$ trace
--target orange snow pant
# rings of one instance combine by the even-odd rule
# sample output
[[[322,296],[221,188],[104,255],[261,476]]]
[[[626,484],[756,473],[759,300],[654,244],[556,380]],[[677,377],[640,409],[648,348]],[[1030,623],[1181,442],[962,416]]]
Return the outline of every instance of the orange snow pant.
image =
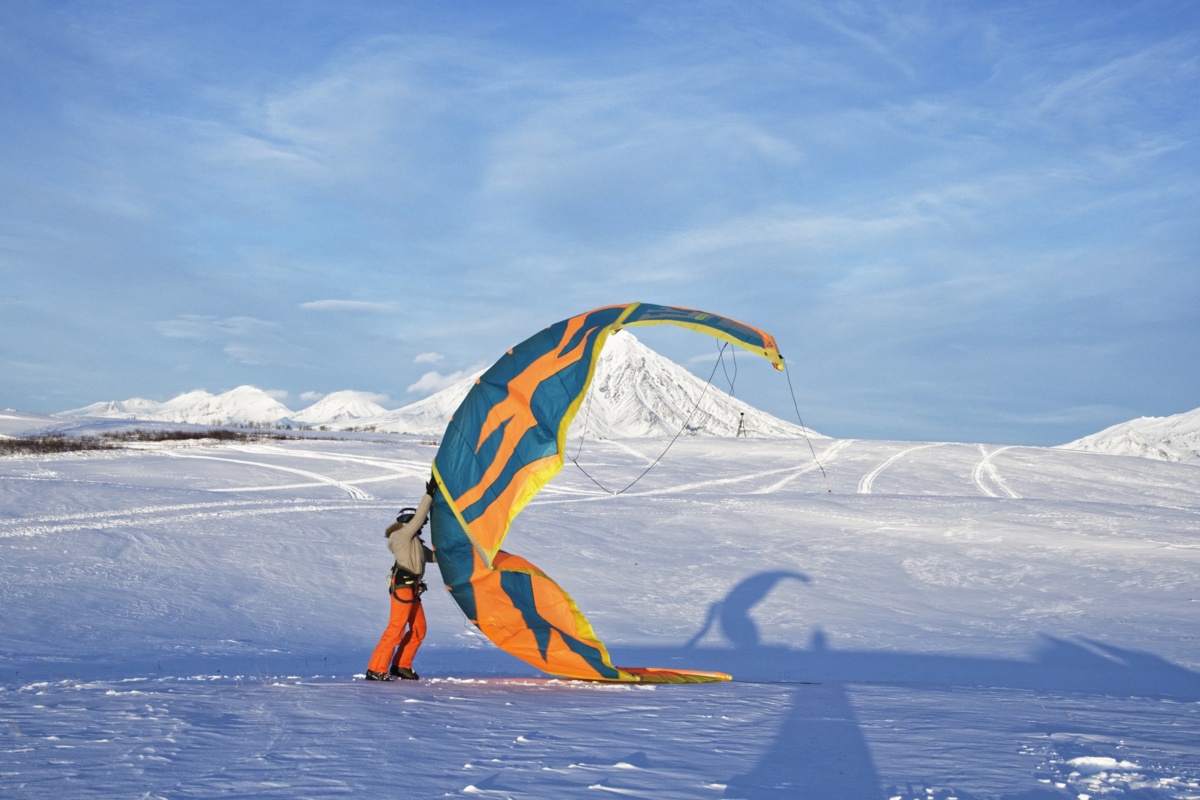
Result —
[[[413,587],[397,587],[391,599],[389,623],[373,653],[367,668],[375,672],[387,672],[390,667],[412,668],[414,658],[426,632],[426,621],[419,595]]]

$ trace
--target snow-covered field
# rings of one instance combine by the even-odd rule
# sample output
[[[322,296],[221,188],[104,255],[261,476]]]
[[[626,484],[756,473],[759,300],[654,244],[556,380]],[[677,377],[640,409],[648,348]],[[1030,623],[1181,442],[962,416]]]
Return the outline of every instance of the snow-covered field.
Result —
[[[0,792],[6,798],[417,797],[863,798],[1048,800],[1052,798],[1198,798],[1200,783],[1200,467],[1040,448],[821,439],[813,442],[827,479],[802,440],[680,439],[660,465],[622,496],[607,495],[570,464],[519,519],[506,547],[535,561],[574,595],[619,664],[725,670],[736,676],[729,684],[639,687],[546,680],[479,637],[439,588],[426,595],[430,633],[416,663],[421,683],[367,684],[360,677],[387,616],[385,525],[422,491],[435,448],[417,437],[361,437],[218,446],[158,445],[114,452],[0,459]],[[586,442],[578,458],[599,481],[621,489],[662,452],[663,440]]]

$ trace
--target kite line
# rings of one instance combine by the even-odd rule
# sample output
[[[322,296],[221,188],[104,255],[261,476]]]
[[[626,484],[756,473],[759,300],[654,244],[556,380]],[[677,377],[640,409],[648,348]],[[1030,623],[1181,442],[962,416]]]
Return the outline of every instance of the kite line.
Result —
[[[618,491],[613,491],[599,482],[578,462],[577,458],[582,450],[583,442],[586,438],[586,425],[590,415],[590,403],[588,417],[585,417],[584,435],[581,440],[576,456],[570,460],[587,478],[608,494],[615,496],[622,494],[636,484],[660,462],[683,432],[687,429],[688,424],[698,409],[712,381],[718,367],[722,365],[724,353],[728,343],[722,343],[718,352],[718,358],[692,410],[684,421],[681,427],[662,452],[645,470],[626,486]]]

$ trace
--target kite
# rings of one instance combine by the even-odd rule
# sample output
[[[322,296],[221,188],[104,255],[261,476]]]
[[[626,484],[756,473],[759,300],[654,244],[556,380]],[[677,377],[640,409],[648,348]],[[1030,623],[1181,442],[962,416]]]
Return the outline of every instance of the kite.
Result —
[[[440,487],[431,509],[431,535],[443,581],[466,617],[498,647],[547,673],[571,679],[633,683],[690,683],[731,680],[730,674],[689,670],[614,666],[605,647],[571,597],[533,563],[500,549],[516,516],[563,467],[567,430],[581,405],[607,337],[626,326],[669,323],[705,333],[765,357],[780,371],[785,367],[773,338],[760,330],[725,317],[679,307],[635,303],[601,307],[554,324],[512,348],[481,376],[452,416],[432,466]]]

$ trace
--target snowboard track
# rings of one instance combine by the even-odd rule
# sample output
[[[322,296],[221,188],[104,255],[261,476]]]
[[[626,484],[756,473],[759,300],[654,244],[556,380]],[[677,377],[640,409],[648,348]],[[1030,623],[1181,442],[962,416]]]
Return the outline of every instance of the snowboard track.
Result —
[[[1006,497],[1010,499],[1020,499],[1021,495],[1012,490],[997,471],[992,460],[997,455],[1012,448],[1012,446],[1004,446],[994,450],[989,453],[985,445],[980,444],[979,448],[982,458],[974,465],[971,476],[974,483],[979,490],[989,497],[1002,497],[987,486],[989,480]]]

